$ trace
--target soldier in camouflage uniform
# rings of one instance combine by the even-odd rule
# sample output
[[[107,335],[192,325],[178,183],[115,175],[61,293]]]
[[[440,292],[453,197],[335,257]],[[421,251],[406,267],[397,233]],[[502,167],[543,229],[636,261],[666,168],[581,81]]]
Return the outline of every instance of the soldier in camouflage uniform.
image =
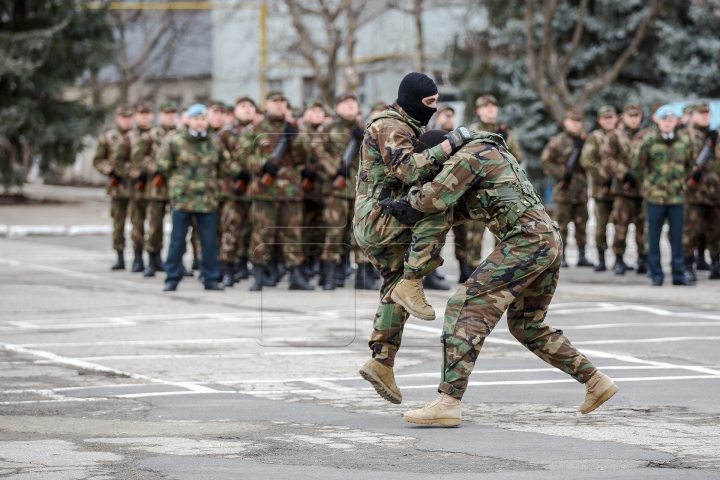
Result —
[[[633,156],[629,181],[634,181],[641,185],[645,196],[648,230],[648,270],[654,286],[662,286],[664,277],[660,261],[660,237],[665,219],[669,224],[669,237],[672,253],[672,269],[673,285],[694,285],[693,281],[685,278],[683,264],[682,226],[683,220],[683,205],[686,183],[693,169],[693,148],[687,133],[675,130],[678,120],[671,105],[661,106],[653,117],[657,125],[652,134],[646,137],[636,145]]]
[[[400,403],[402,397],[395,383],[393,371],[394,359],[400,346],[404,326],[410,311],[419,318],[434,319],[435,313],[425,298],[421,279],[443,263],[440,251],[445,242],[445,234],[451,223],[452,212],[439,212],[428,217],[424,238],[428,240],[410,252],[409,248],[413,235],[412,229],[388,215],[384,215],[380,201],[406,195],[410,187],[438,172],[449,155],[450,149],[449,141],[420,153],[415,153],[417,141],[436,109],[437,87],[431,79],[421,73],[410,73],[401,81],[397,101],[368,124],[362,146],[353,229],[356,240],[381,275],[380,302],[375,318],[369,344],[373,357],[360,370],[361,375],[372,384],[382,397],[393,403]],[[399,292],[400,283],[405,285]]]
[[[177,132],[175,121],[177,109],[173,103],[165,103],[160,106],[160,115],[161,125],[141,132],[138,142],[132,154],[132,163],[135,169],[141,172],[146,180],[145,196],[147,203],[148,235],[144,245],[149,257],[148,264],[143,273],[147,277],[154,276],[157,271],[164,272],[164,266],[161,259],[164,231],[164,219],[169,199],[167,186],[163,184],[159,186],[160,181],[155,182],[158,166],[158,155],[162,141]]]
[[[601,128],[591,132],[586,140],[581,157],[581,165],[590,176],[592,183],[592,195],[595,201],[596,233],[596,242],[599,260],[594,269],[597,273],[606,270],[605,253],[608,247],[607,240],[607,226],[611,221],[611,214],[613,210],[614,195],[612,193],[612,182],[614,167],[618,157],[625,155],[626,144],[622,142],[616,129],[618,121],[617,110],[612,106],[606,105],[599,108],[597,115],[597,121]]]
[[[118,162],[116,156],[119,148],[132,127],[134,119],[134,108],[124,106],[117,109],[115,115],[115,127],[104,132],[100,135],[95,155],[93,161],[93,166],[102,174],[108,177],[107,193],[111,198],[111,209],[110,213],[113,220],[113,247],[117,254],[117,261],[110,269],[119,270],[125,269],[124,257],[125,237],[124,231],[132,185],[126,173],[126,165]]]
[[[287,100],[282,92],[274,91],[269,93],[265,104],[266,118],[243,137],[241,148],[253,177],[250,192],[253,201],[252,208],[253,230],[251,242],[255,277],[250,291],[261,291],[272,257],[272,249],[275,244],[280,248],[285,265],[291,272],[289,288],[295,290],[310,290],[314,289],[303,276],[300,267],[304,260],[301,235],[303,215],[301,172],[307,165],[308,146],[296,141],[297,127],[286,120]],[[273,159],[273,153],[283,137],[289,143],[281,158]]]
[[[499,105],[496,97],[490,94],[486,94],[479,97],[476,101],[476,107],[477,121],[473,122],[468,128],[472,130],[481,131],[485,131],[501,135],[505,141],[511,154],[516,158],[518,162],[522,162],[523,158],[523,154],[516,136],[513,131],[506,126],[498,123],[498,119]],[[471,267],[477,266],[482,259],[482,244],[484,233],[486,226],[478,222],[474,221],[468,224],[469,239],[468,242],[468,260]]]
[[[696,166],[693,175],[685,192],[684,227],[683,240],[685,255],[685,267],[686,275],[690,280],[695,281],[696,277],[693,266],[697,249],[698,271],[705,262],[704,255],[705,246],[709,247],[712,266],[709,279],[720,279],[720,267],[716,266],[720,245],[720,220],[718,208],[720,204],[720,167],[717,159],[710,159],[703,168]],[[706,142],[710,142],[714,149],[717,143],[718,131],[710,131],[710,111],[708,102],[695,105],[691,115],[690,126],[683,130],[689,137],[693,147],[693,154],[696,159],[702,150]]]
[[[543,151],[540,158],[540,163],[544,173],[554,179],[557,183],[553,193],[558,212],[558,221],[563,245],[567,245],[568,223],[573,222],[575,229],[575,239],[578,246],[579,254],[578,266],[594,266],[586,258],[586,226],[588,219],[588,184],[586,174],[579,162],[579,155],[582,150],[584,142],[582,119],[582,113],[574,109],[569,109],[564,122],[565,131],[552,137],[548,142]],[[574,163],[569,169],[568,164],[569,158],[575,154]],[[564,251],[560,267],[567,267]]]
[[[443,350],[442,379],[438,389],[441,398],[421,409],[407,412],[403,419],[412,423],[458,426],[461,420],[460,401],[468,386],[469,378],[484,341],[506,312],[510,332],[523,345],[543,360],[586,385],[586,397],[580,409],[583,414],[590,413],[618,391],[612,380],[598,371],[588,358],[571,345],[563,332],[543,323],[558,282],[563,246],[557,227],[546,214],[540,198],[499,135],[486,132],[472,132],[473,139],[452,155],[432,182],[411,189],[408,195],[395,203],[406,203],[410,208],[399,220],[409,224],[416,220],[414,242],[421,241],[427,217],[455,207],[467,218],[482,219],[499,241],[495,249],[478,267],[447,303],[442,339]]]
[[[638,135],[640,123],[642,122],[642,107],[636,103],[627,103],[623,106],[622,121],[617,130],[620,140],[624,143],[627,154],[617,157],[612,187],[615,198],[611,215],[614,220],[615,232],[613,247],[613,251],[616,256],[616,263],[614,267],[614,273],[623,276],[626,270],[633,270],[625,264],[623,257],[626,249],[628,228],[631,223],[635,225],[635,237],[638,255],[637,274],[647,274],[647,232],[645,218],[645,207],[639,185],[626,181],[626,177],[630,170],[633,148],[640,140]]]
[[[219,135],[230,161],[227,168],[223,168],[220,174],[220,189],[222,210],[220,212],[220,221],[224,227],[220,240],[219,260],[223,285],[230,286],[239,281],[249,277],[247,266],[249,254],[248,250],[252,231],[251,210],[252,201],[248,193],[251,177],[246,161],[246,156],[241,147],[241,139],[252,127],[256,109],[254,101],[248,97],[238,97],[233,111],[234,121],[221,129]]]
[[[207,109],[204,105],[196,104],[188,109],[188,127],[170,137],[161,147],[158,163],[158,173],[168,185],[171,204],[173,229],[171,235],[166,265],[165,291],[175,291],[182,277],[182,257],[185,250],[185,239],[193,218],[195,218],[202,250],[200,266],[201,274],[206,290],[223,291],[223,286],[218,282],[219,272],[217,258],[217,240],[218,174],[226,161],[223,148],[218,137],[208,132]]]

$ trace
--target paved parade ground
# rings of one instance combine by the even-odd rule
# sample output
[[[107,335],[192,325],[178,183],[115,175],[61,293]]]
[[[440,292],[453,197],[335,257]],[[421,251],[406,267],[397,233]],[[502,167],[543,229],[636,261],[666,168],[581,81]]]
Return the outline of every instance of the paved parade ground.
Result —
[[[439,317],[430,323],[410,318],[396,365],[396,378],[404,396],[401,406],[384,402],[358,374],[358,369],[369,357],[368,340],[378,292],[341,289],[331,292],[288,292],[286,282],[257,294],[248,291],[248,280],[222,293],[204,291],[196,278],[185,279],[176,293],[162,293],[162,275],[149,280],[136,273],[109,271],[113,258],[109,235],[67,235],[7,235],[0,243],[0,477],[56,479],[233,479],[240,478],[347,479],[390,478],[419,480],[441,478],[538,479],[563,478],[720,478],[720,282],[710,282],[703,271],[697,287],[651,287],[648,280],[630,272],[624,277],[573,267],[562,271],[560,285],[548,315],[548,323],[563,330],[570,340],[618,384],[620,391],[599,410],[583,417],[576,409],[584,397],[584,387],[538,359],[514,340],[503,320],[485,344],[463,401],[463,424],[457,429],[422,427],[403,422],[401,414],[437,398],[440,364],[439,338],[445,302],[454,291],[427,293]],[[106,200],[92,188],[70,203],[44,203],[0,206],[0,225],[92,225],[108,221]],[[454,288],[457,268],[448,245],[442,270]],[[571,244],[568,258],[577,258]]]

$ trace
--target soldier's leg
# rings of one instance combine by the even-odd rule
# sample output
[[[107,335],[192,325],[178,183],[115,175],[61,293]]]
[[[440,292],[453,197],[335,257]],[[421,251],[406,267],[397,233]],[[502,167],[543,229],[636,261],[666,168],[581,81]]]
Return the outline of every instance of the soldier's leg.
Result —
[[[252,204],[252,213],[253,229],[250,247],[250,255],[254,265],[263,266],[267,265],[270,261],[273,247],[275,231],[273,227],[277,227],[277,222],[278,212],[280,204],[276,202],[261,200],[254,200]]]
[[[197,222],[194,216],[192,219],[192,228],[190,241],[193,250],[193,254],[194,260],[193,259],[192,269],[195,270],[199,269],[199,260],[201,256],[201,247],[197,230]]]
[[[443,260],[440,254],[445,242],[445,237],[452,223],[452,212],[443,211],[431,214],[425,216],[413,226],[411,246],[405,251],[404,279],[413,280],[421,278],[427,275],[443,264]]]
[[[482,260],[482,245],[485,228],[485,223],[477,220],[472,220],[467,223],[468,236],[467,247],[468,263],[473,267],[479,265]]]
[[[582,203],[578,204],[573,204],[572,213],[572,219],[575,229],[575,240],[578,247],[584,249],[587,244],[586,226],[589,218],[589,214],[587,206],[587,203]]]
[[[716,280],[720,279],[720,206],[709,206],[709,223],[710,227],[707,233],[707,245],[710,255],[711,260],[709,278],[711,280]]]
[[[646,211],[643,198],[633,198],[632,218],[632,222],[635,226],[635,240],[637,247],[638,257],[645,259],[647,256],[647,236]]]
[[[148,232],[145,246],[145,250],[150,254],[158,254],[162,252],[164,232],[164,220],[167,204],[165,201],[152,200],[148,202],[148,211],[147,215],[148,223]]]
[[[616,256],[618,255],[623,256],[626,250],[626,242],[628,230],[631,219],[631,199],[623,196],[617,196],[613,204],[612,217],[615,228],[615,232],[613,244],[613,252]]]
[[[561,241],[557,232],[518,237],[500,243],[490,255],[484,260],[471,277],[447,303],[442,339],[443,347],[443,370],[439,390],[460,400],[467,388],[468,380],[485,339],[496,325],[507,308],[516,302],[508,316],[512,333],[528,348],[546,361],[551,360],[563,369],[577,367],[572,373],[580,375],[581,380],[589,379],[594,370],[589,361],[573,348],[561,333],[542,323],[556,285],[561,256]],[[530,295],[526,303],[524,291]]]
[[[303,263],[305,257],[302,242],[303,203],[298,201],[291,201],[287,202],[282,202],[279,210],[276,224],[279,229],[277,230],[278,242],[280,244],[286,268],[291,269],[298,267]]]
[[[571,221],[573,221],[572,212],[573,214],[573,204],[566,202],[557,202],[557,211],[556,220],[558,224],[559,228],[559,232],[563,243],[563,245],[567,245],[568,233],[568,226]]]
[[[132,229],[131,239],[132,241],[134,252],[142,251],[145,238],[145,230],[144,225],[146,217],[147,207],[147,200],[143,199],[132,199],[130,203],[130,210]]]
[[[113,234],[112,238],[113,242],[113,249],[117,251],[123,251],[125,247],[125,223],[128,211],[129,199],[113,198],[111,201],[111,216],[113,223]]]
[[[177,286],[183,275],[182,256],[185,251],[187,231],[191,223],[192,214],[186,212],[175,210],[171,210],[172,226],[172,230],[169,243],[168,252],[165,264],[166,276],[165,285]]]
[[[200,264],[203,281],[206,287],[215,284],[220,280],[219,275],[218,257],[217,240],[218,225],[217,211],[213,211],[208,213],[194,213],[197,223],[198,231],[202,252]]]
[[[240,224],[240,230],[238,235],[237,250],[237,256],[245,259],[249,258],[249,251],[251,238],[253,230],[252,213],[252,202],[237,202],[237,206],[239,215],[242,220]]]
[[[322,251],[324,238],[323,219],[323,215],[324,205],[320,202],[305,200],[304,203],[302,229],[302,242],[304,246],[304,253],[306,257],[318,257]]]
[[[683,224],[683,239],[682,237],[685,277],[691,281],[696,281],[696,275],[693,267],[695,259],[695,250],[697,249],[700,239],[705,227],[704,222],[704,207],[701,205],[693,205],[689,204],[685,206]]]
[[[220,240],[219,261],[225,263],[229,264],[234,262],[238,248],[238,243],[240,236],[241,225],[243,221],[239,207],[239,202],[232,200],[227,200],[222,205],[222,210],[220,213],[220,222],[223,226],[222,230],[222,235]]]
[[[348,202],[342,198],[331,196],[326,199],[323,212],[324,236],[323,249],[320,258],[322,262],[330,262],[336,265],[340,264],[343,252],[342,245],[346,226],[349,221]]]
[[[597,200],[595,201],[596,231],[595,239],[596,241],[596,245],[598,249],[604,251],[608,249],[607,238],[607,226],[609,222],[613,203],[612,201]]]

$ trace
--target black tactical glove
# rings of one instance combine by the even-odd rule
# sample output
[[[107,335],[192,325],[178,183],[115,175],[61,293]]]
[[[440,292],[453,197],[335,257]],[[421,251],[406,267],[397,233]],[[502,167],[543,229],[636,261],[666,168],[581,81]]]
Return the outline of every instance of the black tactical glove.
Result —
[[[293,136],[297,135],[299,132],[298,128],[292,123],[288,122],[286,122],[283,131],[283,133]]]
[[[603,187],[611,187],[612,183],[612,178],[609,178],[604,182]]]
[[[338,169],[335,176],[336,177],[342,176],[346,177],[346,178],[350,176],[349,168],[347,165],[343,164]]]
[[[302,178],[306,178],[310,180],[310,181],[314,181],[317,177],[317,172],[313,169],[309,167],[305,167],[302,171],[301,174]]]
[[[277,176],[277,174],[280,168],[278,165],[271,161],[267,161],[263,166],[262,171],[264,174],[268,174],[273,177]]]
[[[147,175],[144,173],[143,173],[139,176],[138,181],[138,182],[147,183]]]
[[[691,177],[696,181],[694,182],[700,182],[701,179],[703,175],[703,173],[702,169],[698,169],[700,168],[694,170]]]
[[[234,181],[242,180],[246,185],[250,183],[251,177],[250,172],[247,170],[243,169],[237,176]]]
[[[624,184],[628,185],[632,188],[635,188],[637,185],[637,180],[631,173],[627,173],[624,177],[623,182]]]
[[[406,198],[403,197],[394,202],[390,197],[380,201],[379,203],[382,208],[382,216],[392,215],[401,223],[407,225],[413,225],[419,221],[424,215],[424,213],[414,209]]]
[[[572,179],[573,175],[574,174],[570,171],[568,171],[564,174],[563,178],[563,182],[568,183],[570,183]]]
[[[364,130],[358,126],[356,126],[352,131],[351,133],[352,137],[359,141],[360,142],[362,142],[364,138]]]
[[[460,126],[449,132],[445,136],[450,143],[451,148],[453,154],[463,146],[473,140],[475,139],[473,135],[465,126]]]
[[[119,181],[120,180],[122,180],[122,177],[114,170],[112,170],[108,176],[111,180],[115,179]]]

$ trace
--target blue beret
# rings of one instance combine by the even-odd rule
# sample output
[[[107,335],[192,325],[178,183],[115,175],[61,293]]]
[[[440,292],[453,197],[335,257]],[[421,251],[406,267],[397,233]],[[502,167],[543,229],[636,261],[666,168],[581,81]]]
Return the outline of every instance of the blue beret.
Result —
[[[668,104],[661,106],[655,113],[656,116],[661,119],[664,119],[671,115],[677,117],[678,117],[677,113],[672,105]]]
[[[204,117],[208,113],[207,109],[204,105],[200,104],[195,104],[191,106],[190,106],[187,112],[187,116],[188,118],[193,117],[199,115],[203,115]]]

